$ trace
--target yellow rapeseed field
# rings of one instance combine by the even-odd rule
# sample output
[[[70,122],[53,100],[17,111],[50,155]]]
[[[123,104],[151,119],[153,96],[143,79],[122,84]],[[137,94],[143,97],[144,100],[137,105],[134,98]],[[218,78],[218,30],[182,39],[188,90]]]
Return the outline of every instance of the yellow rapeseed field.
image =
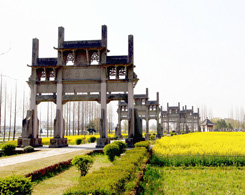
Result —
[[[164,137],[159,140],[157,140],[153,149],[154,154],[157,154],[163,156],[189,155],[204,155],[227,156],[245,156],[245,132],[211,132],[203,133],[192,133],[181,135],[174,136],[170,137]]]

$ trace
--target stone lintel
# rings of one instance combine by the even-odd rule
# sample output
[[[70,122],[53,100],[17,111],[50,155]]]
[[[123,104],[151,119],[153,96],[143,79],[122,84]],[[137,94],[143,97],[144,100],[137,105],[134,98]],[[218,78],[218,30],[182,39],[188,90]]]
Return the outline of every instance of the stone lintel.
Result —
[[[89,95],[63,95],[63,100],[64,102],[71,101],[100,101],[100,95],[98,94],[93,94]],[[44,102],[56,102],[56,95],[38,95],[37,98],[37,103]],[[127,98],[127,94],[107,94],[107,100],[111,101],[116,100],[126,100]]]

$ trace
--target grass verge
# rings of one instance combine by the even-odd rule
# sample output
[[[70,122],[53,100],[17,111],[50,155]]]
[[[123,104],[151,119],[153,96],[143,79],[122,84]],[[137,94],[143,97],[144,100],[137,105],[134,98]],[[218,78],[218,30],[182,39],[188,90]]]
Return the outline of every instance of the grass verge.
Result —
[[[245,194],[245,171],[243,167],[157,167],[152,165],[148,165],[147,170],[144,177],[144,181],[140,184],[144,188],[144,192],[140,193],[145,195],[156,194],[194,194],[198,195],[205,194]]]
[[[79,185],[80,177],[80,172],[74,167],[70,167],[69,169],[51,178],[42,181],[35,185],[33,189],[33,193],[32,194],[36,195],[47,194],[52,195],[56,195],[63,194],[64,190]],[[90,170],[89,169],[89,173],[93,173],[91,172],[96,171],[101,167],[105,167],[113,165],[112,164],[105,155],[101,154],[94,154],[96,155],[92,155],[94,159],[94,163]]]
[[[87,150],[79,150],[77,151],[68,153],[60,155],[53,156],[51,157],[43,158],[22,163],[1,167],[0,168],[0,177],[4,177],[12,175],[24,175],[29,173],[47,166],[55,164],[60,162],[65,161],[72,158],[77,155],[82,154],[84,154],[88,152]]]

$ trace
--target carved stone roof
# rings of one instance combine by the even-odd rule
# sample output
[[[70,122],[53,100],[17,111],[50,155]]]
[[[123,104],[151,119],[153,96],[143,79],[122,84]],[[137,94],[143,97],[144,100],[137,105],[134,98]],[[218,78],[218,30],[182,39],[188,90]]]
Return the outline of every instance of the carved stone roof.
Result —
[[[148,99],[147,95],[145,94],[136,94],[135,96],[134,94],[134,99]]]
[[[179,107],[177,106],[171,106],[170,108],[170,106],[167,108],[172,109],[179,109]]]
[[[208,118],[204,120],[200,125],[204,126],[205,125],[209,125],[214,126],[215,124],[216,123],[212,123]]]
[[[106,63],[107,64],[127,64],[128,62],[128,56],[107,56]]]
[[[102,47],[102,45],[101,40],[93,40],[89,41],[85,40],[87,41],[64,41],[64,42],[61,48],[58,49],[72,49],[79,48],[77,49],[82,48],[97,48]]]
[[[156,101],[148,101],[148,104],[151,105],[157,105],[159,103]]]
[[[38,66],[56,66],[57,64],[57,58],[38,58],[37,63]]]

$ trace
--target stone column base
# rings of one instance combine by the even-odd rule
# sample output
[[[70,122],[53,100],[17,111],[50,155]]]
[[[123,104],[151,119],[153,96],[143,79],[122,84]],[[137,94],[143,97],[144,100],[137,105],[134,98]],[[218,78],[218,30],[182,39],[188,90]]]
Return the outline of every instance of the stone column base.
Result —
[[[145,136],[145,140],[150,140],[150,135],[146,133]]]
[[[158,139],[159,139],[164,135],[160,134],[157,134],[156,137]]]
[[[40,147],[44,146],[42,144],[42,138],[19,138],[17,142],[17,144],[18,142],[17,147],[21,147],[24,148],[26,146]]]
[[[126,141],[128,148],[134,148],[134,139],[132,138],[126,138]]]
[[[110,138],[99,138],[98,137],[97,142],[96,148],[104,148],[105,145],[110,144]]]
[[[145,138],[141,137],[137,137],[139,138],[128,138],[127,137],[126,142],[129,148],[134,148],[134,144],[141,141],[145,141]]]
[[[67,147],[68,146],[67,142],[67,138],[52,138],[51,140],[50,138],[50,143],[49,148],[54,148]]]

